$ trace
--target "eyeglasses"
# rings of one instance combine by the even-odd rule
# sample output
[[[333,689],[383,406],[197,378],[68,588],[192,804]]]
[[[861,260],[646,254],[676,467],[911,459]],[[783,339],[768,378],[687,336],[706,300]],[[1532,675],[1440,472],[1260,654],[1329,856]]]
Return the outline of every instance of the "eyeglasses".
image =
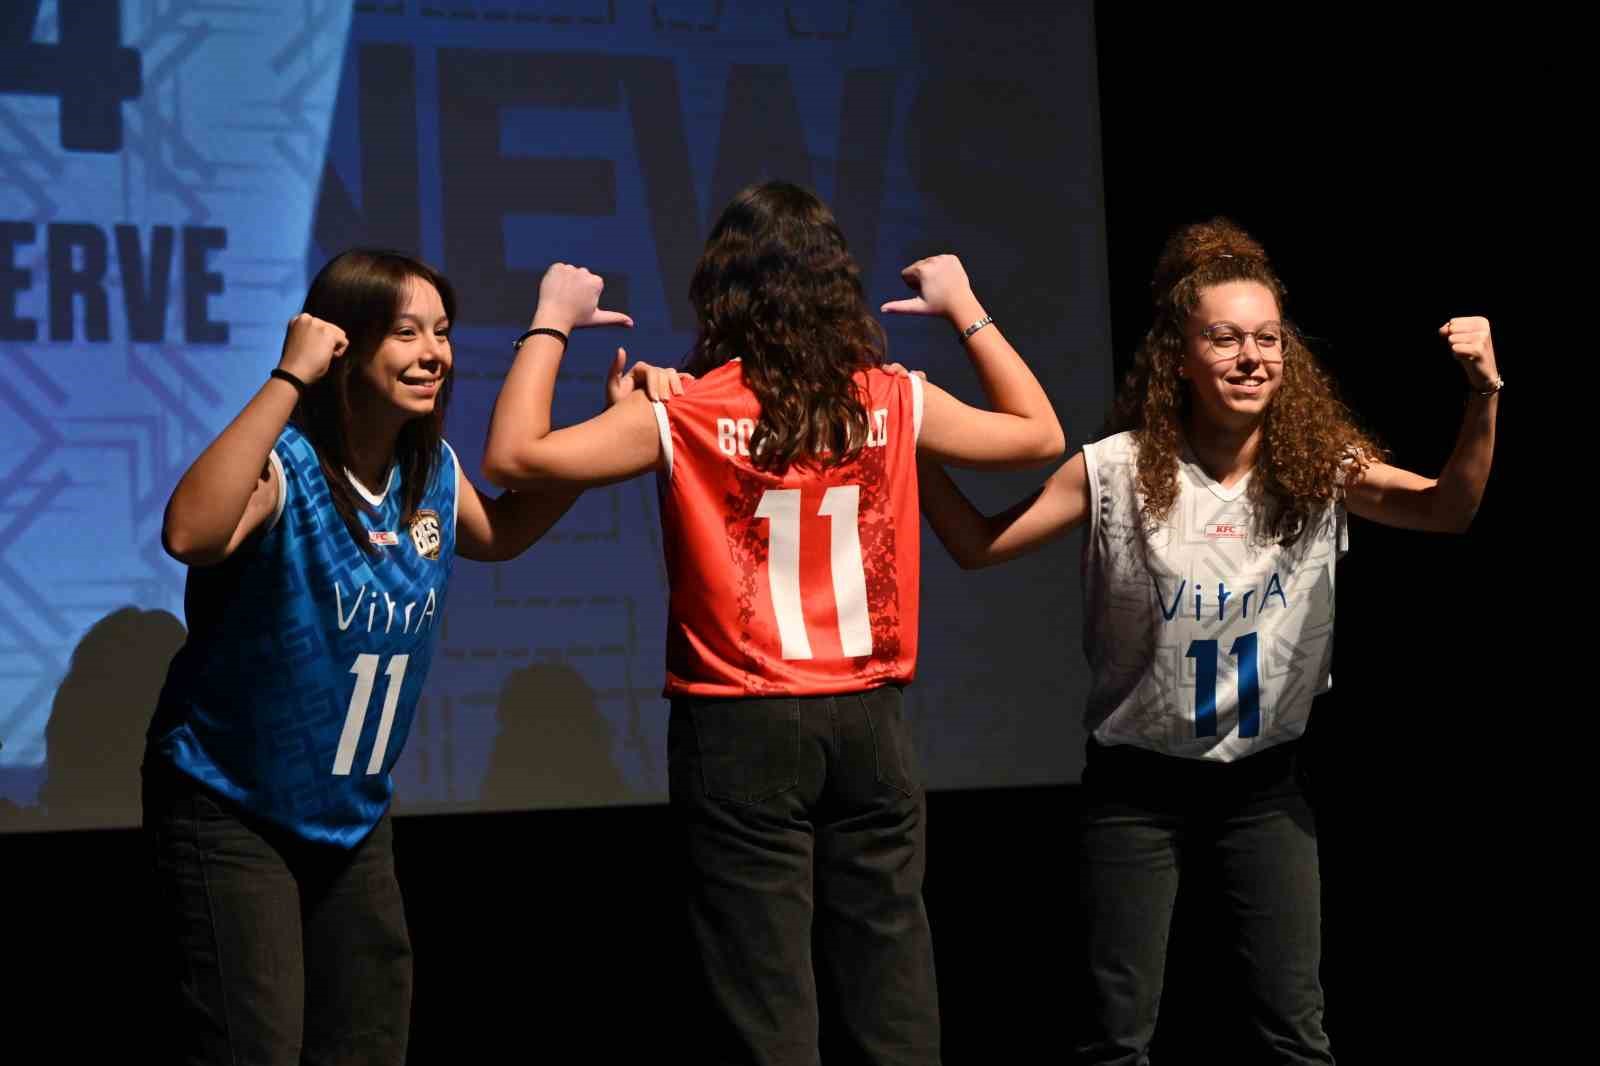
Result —
[[[1218,322],[1201,331],[1200,335],[1208,341],[1208,350],[1216,355],[1218,362],[1238,358],[1243,351],[1246,339],[1254,337],[1259,361],[1266,363],[1278,363],[1283,361],[1285,348],[1287,343],[1286,333],[1281,323],[1273,322],[1264,323],[1251,332],[1231,322]]]

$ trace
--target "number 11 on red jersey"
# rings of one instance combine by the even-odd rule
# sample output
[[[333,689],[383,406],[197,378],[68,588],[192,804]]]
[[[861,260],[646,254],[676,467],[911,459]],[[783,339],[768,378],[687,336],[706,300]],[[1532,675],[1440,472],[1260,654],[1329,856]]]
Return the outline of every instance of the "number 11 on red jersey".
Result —
[[[788,660],[813,659],[804,619],[800,567],[801,491],[795,488],[765,491],[754,514],[769,521],[768,573],[771,597],[780,634],[782,659]],[[867,606],[865,574],[858,523],[860,486],[832,486],[825,491],[818,514],[831,519],[830,561],[841,645],[846,658],[872,654],[872,635]]]

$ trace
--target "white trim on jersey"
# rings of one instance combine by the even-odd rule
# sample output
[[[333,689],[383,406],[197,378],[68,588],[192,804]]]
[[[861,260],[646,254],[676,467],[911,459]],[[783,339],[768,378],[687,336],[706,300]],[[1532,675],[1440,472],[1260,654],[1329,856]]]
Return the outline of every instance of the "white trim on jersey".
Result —
[[[651,401],[651,405],[656,418],[661,446],[662,462],[665,474],[670,480],[673,464],[673,451],[671,433],[665,403],[658,401]]]
[[[451,459],[456,471],[455,490],[453,496],[452,531],[456,530],[459,511],[459,501],[462,490],[462,473],[458,457],[452,447],[445,440],[441,439],[441,443]]]
[[[913,372],[910,376],[912,399],[914,435],[914,442],[919,442],[923,415],[924,402],[923,379],[917,374]]]
[[[392,463],[385,476],[383,492],[373,495],[349,469],[345,468],[343,472],[350,484],[366,502],[375,507],[381,507],[396,479],[399,465]]]
[[[1104,487],[1101,483],[1100,472],[1093,449],[1098,442],[1092,441],[1086,443],[1078,450],[1085,458],[1086,479],[1089,497],[1088,522],[1086,533],[1086,546],[1099,543],[1098,539],[1101,535],[1100,502],[1104,494]],[[1084,585],[1084,598],[1086,605],[1091,597],[1091,585],[1099,576],[1095,570],[1085,564],[1082,578]]]
[[[269,466],[276,479],[278,487],[277,500],[274,511],[262,532],[270,532],[276,525],[285,510],[288,483],[283,469],[282,462],[275,448],[269,452],[268,459]]]
[[[1207,473],[1186,441],[1181,449],[1180,460],[1191,469],[1194,476],[1211,494],[1224,503],[1232,503],[1239,499],[1247,489],[1254,473],[1253,469],[1248,470],[1231,486],[1225,486]]]

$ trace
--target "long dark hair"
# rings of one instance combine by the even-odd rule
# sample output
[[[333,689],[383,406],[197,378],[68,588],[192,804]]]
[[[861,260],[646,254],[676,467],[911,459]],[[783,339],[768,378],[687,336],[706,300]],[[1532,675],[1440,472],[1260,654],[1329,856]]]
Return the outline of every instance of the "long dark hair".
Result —
[[[291,420],[313,443],[334,505],[356,545],[368,555],[376,553],[358,516],[374,510],[355,490],[344,472],[352,463],[348,429],[354,417],[350,384],[364,363],[374,355],[403,308],[410,278],[423,280],[437,289],[449,320],[456,320],[455,292],[447,279],[426,264],[397,252],[354,248],[337,256],[322,268],[311,284],[302,310],[344,329],[350,346],[342,357],[333,361],[327,373],[307,389]],[[431,414],[408,420],[396,441],[395,456],[402,478],[402,522],[411,521],[438,466],[444,420],[454,376],[447,374],[439,388]]]
[[[1268,288],[1284,318],[1283,381],[1265,413],[1261,446],[1248,492],[1252,498],[1267,503],[1264,539],[1286,543],[1296,540],[1313,514],[1327,505],[1371,463],[1387,458],[1381,443],[1362,429],[1339,397],[1333,382],[1287,317],[1286,289],[1261,244],[1226,217],[1181,227],[1169,238],[1159,258],[1152,284],[1156,316],[1118,393],[1110,426],[1113,431],[1134,430],[1139,447],[1137,466],[1143,517],[1148,522],[1164,521],[1176,499],[1183,424],[1190,410],[1189,391],[1179,376],[1189,319],[1207,289],[1231,282],[1253,282]]]
[[[854,374],[883,362],[887,339],[866,304],[859,271],[833,214],[815,194],[791,183],[775,181],[748,187],[734,197],[712,230],[690,285],[690,299],[698,316],[699,333],[684,368],[700,376],[738,356],[742,361],[743,379],[761,403],[761,416],[751,439],[752,463],[760,469],[782,471],[794,462],[843,463],[863,447],[868,435],[868,416]]]

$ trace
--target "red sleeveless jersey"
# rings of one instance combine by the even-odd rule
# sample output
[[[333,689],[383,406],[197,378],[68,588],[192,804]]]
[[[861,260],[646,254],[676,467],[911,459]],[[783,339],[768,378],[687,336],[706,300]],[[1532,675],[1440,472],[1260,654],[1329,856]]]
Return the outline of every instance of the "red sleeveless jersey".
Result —
[[[703,696],[814,695],[859,691],[885,683],[909,681],[914,675],[917,643],[920,534],[916,450],[922,408],[921,380],[874,369],[857,374],[869,412],[868,444],[842,465],[795,464],[781,475],[754,468],[748,443],[760,414],[759,402],[743,381],[741,364],[733,360],[694,383],[684,394],[654,407],[662,437],[664,464],[658,478],[665,555],[671,591],[666,646],[666,694]]]

